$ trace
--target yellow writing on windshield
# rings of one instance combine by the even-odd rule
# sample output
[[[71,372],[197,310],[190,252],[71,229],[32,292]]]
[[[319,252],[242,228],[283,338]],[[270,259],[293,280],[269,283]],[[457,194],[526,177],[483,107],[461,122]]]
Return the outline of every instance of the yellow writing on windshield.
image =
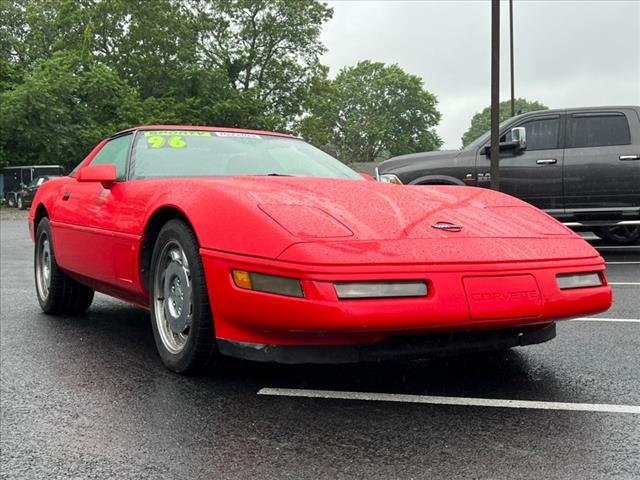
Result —
[[[150,148],[155,149],[161,148],[167,146],[171,148],[184,148],[187,146],[187,142],[180,135],[170,136],[167,141],[167,137],[160,135],[153,135],[147,137],[147,143]]]
[[[173,131],[165,130],[159,131],[144,131],[143,133],[145,137],[160,136],[178,136],[183,137],[187,136],[200,137],[212,137],[211,132],[200,131],[178,130]]]

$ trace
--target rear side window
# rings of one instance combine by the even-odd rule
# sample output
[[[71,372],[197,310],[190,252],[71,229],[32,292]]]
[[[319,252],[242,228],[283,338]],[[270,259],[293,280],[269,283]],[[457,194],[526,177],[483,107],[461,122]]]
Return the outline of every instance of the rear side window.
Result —
[[[128,134],[109,141],[98,153],[91,162],[90,165],[109,164],[114,164],[116,167],[118,180],[122,180],[126,179],[126,168],[129,149],[131,142],[132,135]]]
[[[560,121],[559,117],[537,119],[529,121],[517,126],[525,127],[526,131],[527,151],[556,149],[558,146],[558,142]],[[500,141],[503,142],[511,142],[511,131],[508,131]]]
[[[623,113],[617,114],[575,114],[568,118],[567,133],[567,148],[592,147],[622,145],[630,144],[630,132],[627,118]]]

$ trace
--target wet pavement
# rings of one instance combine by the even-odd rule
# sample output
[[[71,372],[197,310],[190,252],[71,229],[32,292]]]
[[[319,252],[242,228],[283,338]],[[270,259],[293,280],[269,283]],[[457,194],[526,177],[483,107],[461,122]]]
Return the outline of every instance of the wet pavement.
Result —
[[[197,377],[183,377],[165,370],[156,354],[148,313],[99,294],[87,314],[77,317],[49,317],[41,313],[36,300],[32,275],[32,247],[24,220],[0,221],[1,258],[0,285],[0,401],[0,474],[2,478],[294,478],[518,478],[640,479],[640,414],[441,405],[257,395],[263,387],[442,396],[640,406],[640,322],[622,322],[640,317],[640,249],[603,249],[615,295],[615,305],[601,317],[609,321],[571,321],[558,324],[558,337],[549,343],[498,353],[398,363],[343,366],[284,366],[231,361],[220,371]]]

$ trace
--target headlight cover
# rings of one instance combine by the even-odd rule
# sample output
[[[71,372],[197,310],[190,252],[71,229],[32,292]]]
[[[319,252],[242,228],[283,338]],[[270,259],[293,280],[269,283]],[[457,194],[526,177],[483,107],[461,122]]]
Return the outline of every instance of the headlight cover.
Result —
[[[603,285],[603,280],[600,274],[596,272],[592,272],[588,273],[562,274],[556,276],[558,285],[561,290],[595,287]]]
[[[243,289],[263,292],[287,296],[303,298],[304,294],[300,280],[293,278],[256,273],[239,270],[233,270],[232,273],[233,280],[236,286]]]
[[[420,297],[426,296],[428,292],[427,285],[424,281],[385,281],[381,282],[342,282],[334,284],[335,291],[339,299],[362,299],[385,298]]]
[[[379,174],[378,177],[378,181],[384,183],[388,183],[393,184],[400,185],[404,184],[402,182],[396,175],[392,174]]]

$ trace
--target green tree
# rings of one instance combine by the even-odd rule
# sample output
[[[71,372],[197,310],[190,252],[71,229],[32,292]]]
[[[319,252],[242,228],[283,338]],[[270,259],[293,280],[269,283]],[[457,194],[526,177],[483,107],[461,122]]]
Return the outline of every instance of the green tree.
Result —
[[[437,149],[443,143],[434,130],[441,117],[437,109],[437,98],[424,89],[422,79],[404,72],[399,66],[367,61],[362,61],[355,66],[342,69],[334,81],[318,80],[312,86],[311,91],[315,93],[307,103],[310,114],[300,122],[299,130],[304,137],[327,150],[334,149],[342,160],[352,162],[374,161],[383,157]]]
[[[491,129],[491,108],[490,106],[477,113],[472,118],[470,127],[462,137],[462,145],[464,147]],[[515,111],[521,113],[539,110],[545,110],[549,108],[538,101],[529,101],[523,98],[519,98],[515,100]],[[511,103],[509,99],[500,103],[500,122],[504,121],[511,117]]]
[[[75,53],[59,52],[52,57],[37,64],[34,70],[26,76],[23,83],[0,94],[0,147],[4,160],[14,165],[25,164],[58,163],[70,168],[78,163],[98,141],[112,133],[134,124],[137,118],[143,115],[142,105],[136,91],[107,67],[99,64],[87,70]]]
[[[242,95],[243,102],[265,104],[271,113],[281,114],[283,126],[300,112],[300,106],[312,80],[322,70],[318,59],[325,49],[319,39],[322,25],[331,17],[332,10],[319,0],[154,0],[4,0],[0,6],[3,22],[0,32],[0,51],[3,61],[28,73],[38,61],[50,58],[56,51],[75,51],[85,63],[101,63],[117,72],[121,78],[137,89],[142,99],[150,97],[182,96],[183,72],[198,70],[224,72],[229,87],[246,92]],[[0,63],[1,71],[9,71],[8,66]]]
[[[323,73],[318,57],[326,50],[320,41],[321,26],[332,17],[332,9],[317,0],[220,0],[213,2],[195,0],[194,5],[196,11],[202,62],[206,69],[222,69],[227,72],[229,84],[235,89],[250,93],[256,101],[266,104],[271,114],[278,114],[282,120],[280,127],[285,128],[294,117],[301,113],[301,106],[314,79]]]

